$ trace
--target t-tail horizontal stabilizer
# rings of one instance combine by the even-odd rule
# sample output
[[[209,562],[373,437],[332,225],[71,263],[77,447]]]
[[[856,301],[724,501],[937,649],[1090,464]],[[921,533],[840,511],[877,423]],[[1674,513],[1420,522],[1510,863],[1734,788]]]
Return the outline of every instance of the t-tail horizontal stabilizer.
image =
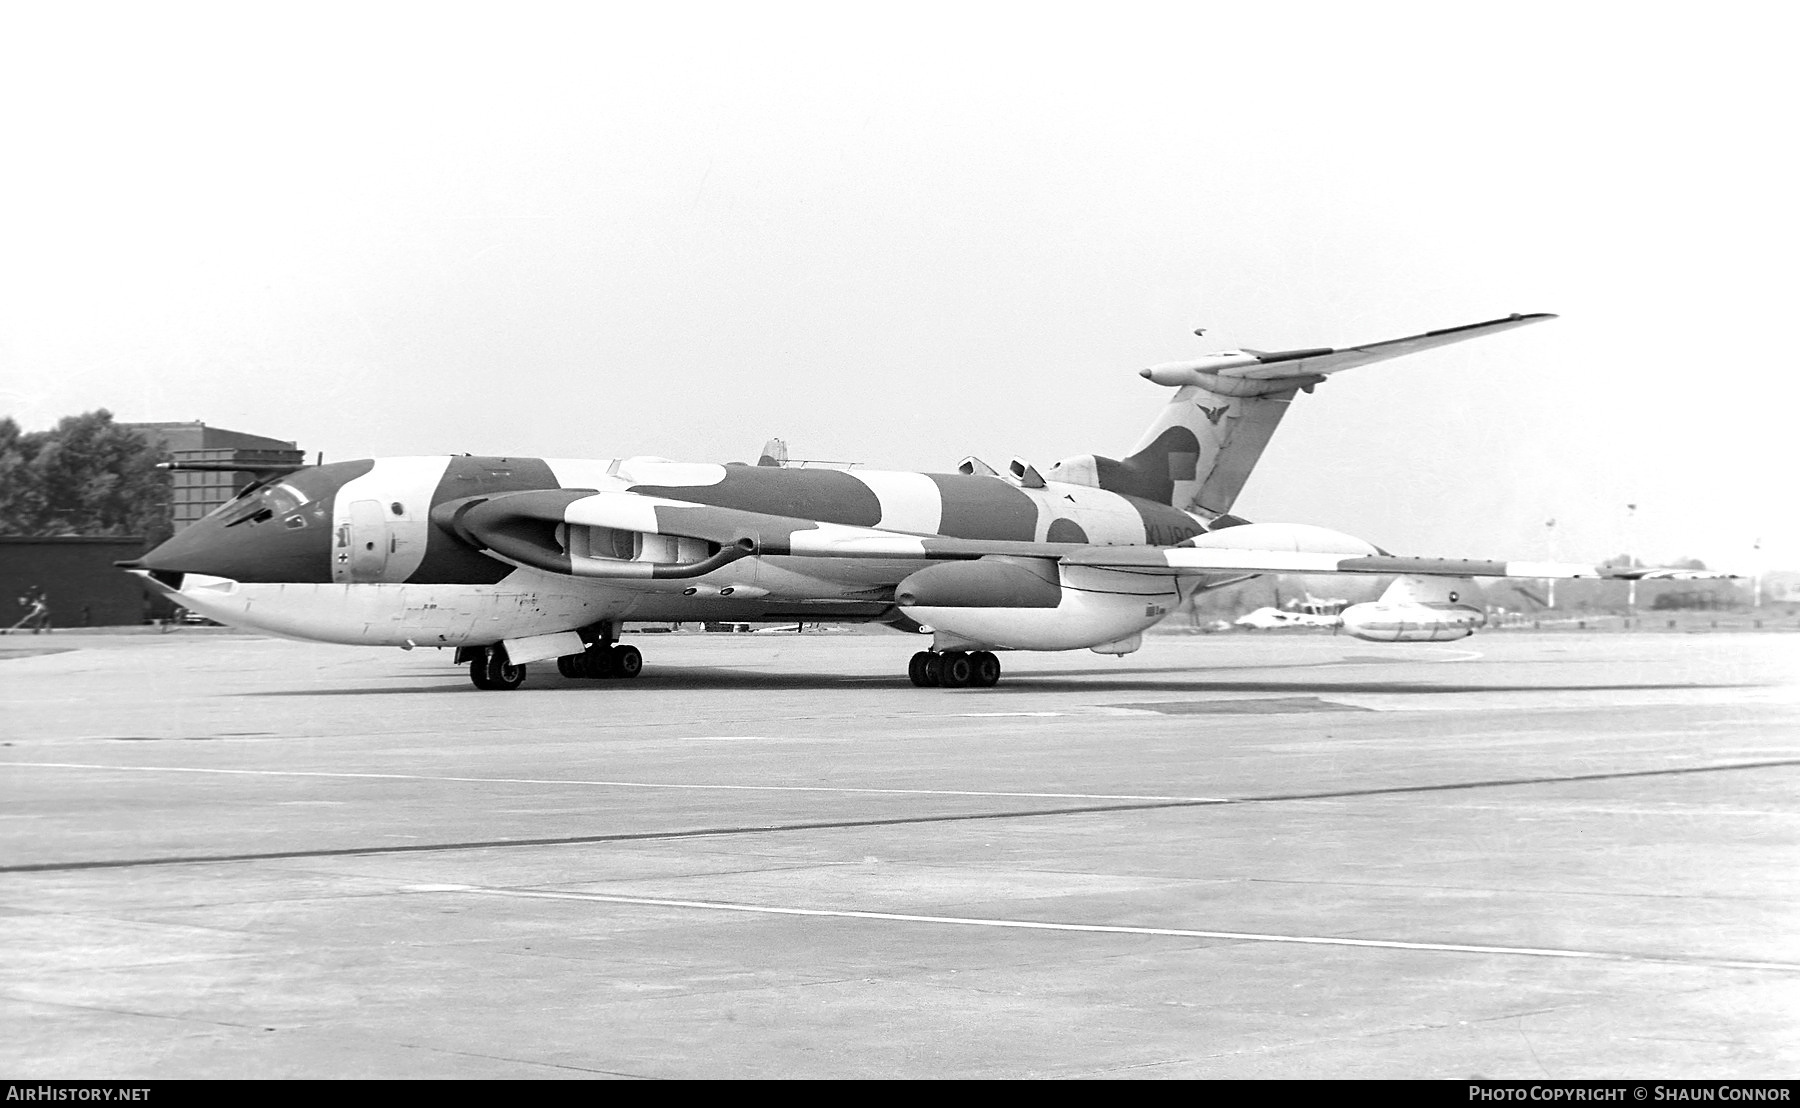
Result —
[[[1235,350],[1145,368],[1142,377],[1179,390],[1129,454],[1122,460],[1089,455],[1058,462],[1051,479],[1093,485],[1114,492],[1163,502],[1217,521],[1226,518],[1294,396],[1341,370],[1431,349],[1555,318],[1547,313],[1519,315],[1343,349],[1320,348],[1270,352]]]
[[[1285,388],[1300,383],[1295,379],[1318,378],[1339,371],[1423,351],[1556,318],[1551,313],[1534,313],[1423,333],[1402,338],[1339,349],[1322,348],[1269,352],[1242,350],[1215,353],[1199,359],[1161,364],[1140,371],[1140,375],[1158,384],[1170,386],[1196,386],[1225,395],[1263,395],[1264,387],[1253,382],[1282,382]]]

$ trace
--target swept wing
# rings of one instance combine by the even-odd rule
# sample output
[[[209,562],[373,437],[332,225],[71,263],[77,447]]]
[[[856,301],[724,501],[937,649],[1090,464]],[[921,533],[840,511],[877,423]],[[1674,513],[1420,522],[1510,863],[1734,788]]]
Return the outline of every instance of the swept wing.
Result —
[[[1674,572],[1576,563],[1394,556],[1349,536],[1314,528],[1251,524],[1203,535],[1178,546],[1108,545],[954,538],[835,524],[628,493],[559,488],[470,498],[440,505],[433,516],[468,542],[506,560],[557,573],[596,578],[688,578],[700,576],[750,555],[922,561],[965,560],[994,556],[1045,559],[1068,566],[1121,570],[1166,577],[1275,573],[1550,578],[1622,578],[1670,575]]]

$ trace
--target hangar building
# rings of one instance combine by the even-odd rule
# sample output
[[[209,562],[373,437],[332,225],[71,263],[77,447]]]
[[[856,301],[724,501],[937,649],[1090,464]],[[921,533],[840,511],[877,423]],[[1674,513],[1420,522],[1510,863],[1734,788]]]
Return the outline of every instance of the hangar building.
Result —
[[[302,464],[304,455],[295,443],[208,426],[203,422],[172,422],[164,423],[130,423],[122,425],[138,431],[169,452],[175,462],[263,463]],[[227,501],[254,478],[252,473],[240,471],[176,471],[172,475],[172,524],[177,532]]]
[[[164,599],[153,597],[141,583],[112,564],[144,553],[143,537],[61,535],[0,537],[0,631],[5,631],[30,610],[21,598],[34,593],[47,600],[53,627],[132,625],[169,617],[174,611]],[[296,443],[207,426],[204,422],[122,423],[146,436],[178,461],[301,464],[305,456]],[[171,524],[177,532],[224,503],[255,478],[251,471],[175,471],[171,475]]]

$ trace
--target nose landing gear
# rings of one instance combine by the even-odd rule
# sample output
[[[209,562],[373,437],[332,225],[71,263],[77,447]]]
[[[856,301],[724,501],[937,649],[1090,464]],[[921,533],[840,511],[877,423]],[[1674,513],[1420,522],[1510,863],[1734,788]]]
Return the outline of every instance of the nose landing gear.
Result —
[[[497,646],[476,648],[469,663],[472,682],[479,690],[510,690],[521,686],[527,674],[526,666],[509,663],[503,646]]]
[[[964,687],[987,688],[997,684],[1001,674],[1001,665],[997,656],[987,650],[968,653],[957,651],[934,652],[920,650],[909,661],[908,675],[913,685],[920,687],[960,688]]]

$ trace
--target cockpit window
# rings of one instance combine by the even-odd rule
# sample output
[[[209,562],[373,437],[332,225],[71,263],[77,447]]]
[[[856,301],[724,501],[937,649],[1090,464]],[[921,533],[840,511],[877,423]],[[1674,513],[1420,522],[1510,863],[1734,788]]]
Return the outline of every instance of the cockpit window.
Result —
[[[246,523],[257,524],[279,515],[286,515],[302,507],[309,499],[285,481],[278,481],[247,489],[237,497],[216,509],[213,515],[228,517],[225,521],[225,526],[235,526]]]
[[[284,526],[296,529],[310,525],[328,525],[333,502],[340,489],[348,482],[369,472],[374,464],[370,459],[307,467],[272,476],[260,483],[253,483],[209,514],[208,518],[222,521],[225,526],[255,526],[272,519],[282,519]],[[303,522],[294,522],[297,514],[304,517]]]
[[[271,482],[265,486],[253,487],[222,504],[212,514],[229,517],[225,522],[226,527],[235,527],[240,523],[260,523],[291,512],[307,502],[298,491],[284,482]]]

